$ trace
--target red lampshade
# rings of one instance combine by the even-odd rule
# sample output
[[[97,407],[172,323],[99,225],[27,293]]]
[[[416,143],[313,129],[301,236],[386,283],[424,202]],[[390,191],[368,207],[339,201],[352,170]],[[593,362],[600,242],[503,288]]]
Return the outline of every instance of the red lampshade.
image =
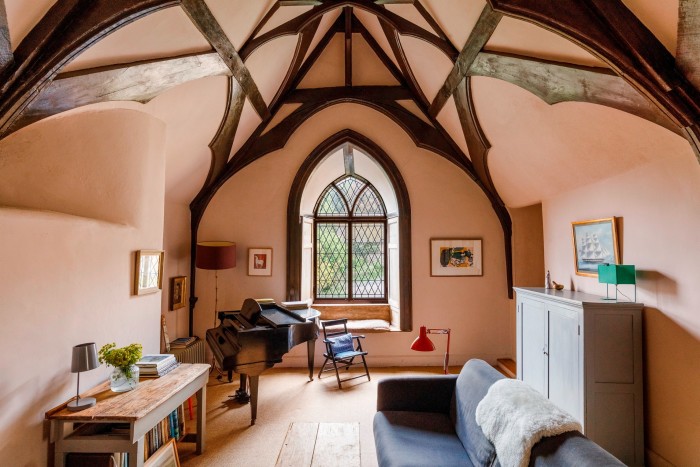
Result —
[[[207,241],[197,243],[196,248],[196,267],[201,269],[214,270],[220,270],[234,268],[236,267],[236,245],[234,242],[222,241]]]
[[[420,351],[432,351],[436,349],[432,341],[427,337],[427,331],[425,326],[421,326],[419,331],[419,335],[414,341],[411,346],[411,350]]]

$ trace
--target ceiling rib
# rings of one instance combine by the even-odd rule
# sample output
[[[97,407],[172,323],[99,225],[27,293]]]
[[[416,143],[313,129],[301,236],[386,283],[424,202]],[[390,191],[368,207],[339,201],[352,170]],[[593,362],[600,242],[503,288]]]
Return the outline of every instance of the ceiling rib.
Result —
[[[9,31],[6,11],[4,3],[4,0],[0,0],[0,77],[6,68],[10,65],[13,60],[12,48],[11,47]]]
[[[275,2],[270,8],[263,17],[257,24],[246,42],[248,42],[257,36],[258,34],[267,23],[278,10],[280,6],[280,2]],[[243,46],[239,52],[239,55],[245,60],[242,54]]]
[[[475,26],[469,36],[453,67],[443,85],[435,97],[429,109],[430,115],[436,118],[449,98],[466,75],[473,61],[486,44],[496,28],[502,17],[502,14],[496,12],[487,4],[482,11],[480,16]]]
[[[697,0],[679,0],[678,40],[677,44],[676,61],[679,67],[684,73],[686,77],[696,88],[700,89],[700,11]]]
[[[194,24],[219,54],[224,62],[230,69],[234,78],[236,79],[259,116],[264,120],[270,118],[270,112],[246,66],[233,45],[203,0],[181,0],[181,5]]]
[[[15,50],[13,63],[0,75],[0,138],[7,135],[11,126],[29,103],[53,78],[64,65],[93,44],[120,27],[158,10],[179,4],[178,0],[123,0],[116,2],[109,0],[95,0],[88,2],[77,0],[62,0],[53,5]]]
[[[682,136],[680,128],[675,124],[649,100],[621,78],[607,69],[570,65],[525,57],[489,52],[480,52],[468,70],[467,76],[482,76],[500,79],[525,89],[537,96],[550,105],[568,101],[588,102],[618,109],[645,119],[664,127]]]
[[[425,8],[419,0],[414,0],[413,4],[416,9],[423,18],[431,27],[438,36],[443,40],[447,42],[452,43],[451,42],[443,30],[437,22],[432,16]]]
[[[344,47],[345,69],[345,86],[352,86],[352,22],[353,20],[352,7],[345,6],[343,10],[344,18]]]
[[[658,40],[620,0],[561,0],[557,2],[537,2],[518,0],[488,0],[492,7],[503,14],[534,23],[560,35],[582,46],[607,62],[620,76],[650,99],[683,130],[700,163],[700,91],[691,84],[676,65],[675,59]]]
[[[356,100],[360,99],[392,102],[398,100],[404,100],[413,99],[413,94],[405,86],[354,86],[342,91],[342,95],[351,100]],[[294,103],[310,103],[315,99],[325,100],[332,99],[337,99],[341,92],[341,87],[328,87],[326,88],[298,89],[290,91],[285,100],[285,104]]]
[[[43,118],[82,106],[107,101],[133,101],[146,103],[161,93],[173,87],[193,80],[211,76],[230,75],[230,71],[215,51],[172,58],[139,62],[129,64],[88,69],[59,75],[49,84],[42,91],[27,107],[20,118],[13,123],[10,131],[15,131]]]
[[[369,0],[344,0],[344,1],[324,3],[265,33],[249,41],[241,48],[240,55],[244,61],[256,48],[271,40],[287,35],[296,35],[312,21],[326,13],[337,8],[348,6],[360,8],[373,14],[388,23],[402,35],[408,35],[424,41],[430,43],[447,56],[454,61],[459,54],[451,43],[418,26],[398,15],[375,4]]]
[[[380,60],[398,82],[403,85],[407,85],[403,75],[388,55],[384,51],[372,35],[357,17],[354,17],[353,23],[355,28],[361,35]]]
[[[407,85],[415,95],[416,102],[423,112],[427,107],[428,102],[413,73],[403,49],[399,37],[399,32],[389,24],[380,19],[380,24],[385,35],[389,43],[393,53],[396,58]]]

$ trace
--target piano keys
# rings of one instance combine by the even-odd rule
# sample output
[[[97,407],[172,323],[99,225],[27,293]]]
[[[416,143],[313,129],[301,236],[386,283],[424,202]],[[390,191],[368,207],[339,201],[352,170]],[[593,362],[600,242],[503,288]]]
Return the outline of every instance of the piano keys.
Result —
[[[289,311],[274,304],[258,304],[254,299],[246,299],[240,311],[218,313],[220,323],[218,327],[207,330],[206,339],[220,368],[229,372],[229,382],[233,371],[240,375],[241,384],[234,397],[241,402],[251,401],[251,425],[255,424],[257,415],[258,385],[259,375],[276,364],[282,362],[282,357],[298,344],[307,343],[309,379],[313,381],[314,350],[319,331],[318,324],[319,311],[311,309]]]

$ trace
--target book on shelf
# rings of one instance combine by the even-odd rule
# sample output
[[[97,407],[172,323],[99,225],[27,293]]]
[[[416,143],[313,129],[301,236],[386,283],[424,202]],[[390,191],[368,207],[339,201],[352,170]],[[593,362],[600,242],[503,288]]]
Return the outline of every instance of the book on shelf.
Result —
[[[149,431],[144,436],[144,451],[143,455],[145,460],[154,455],[158,449],[168,443],[171,439],[180,440],[185,434],[185,419],[183,406],[181,405],[157,424]],[[115,467],[129,467],[129,462],[128,453],[114,453],[112,457]]]
[[[168,365],[157,368],[155,367],[148,367],[140,368],[140,377],[150,378],[154,378],[163,376],[179,366],[179,362],[175,360],[173,363]]]
[[[301,301],[284,301],[279,304],[284,308],[288,310],[295,310],[308,309],[309,307],[309,303],[306,299]]]
[[[197,341],[197,337],[193,336],[189,336],[191,337],[184,337],[178,338],[170,342],[170,345],[171,349],[178,348],[185,348]]]

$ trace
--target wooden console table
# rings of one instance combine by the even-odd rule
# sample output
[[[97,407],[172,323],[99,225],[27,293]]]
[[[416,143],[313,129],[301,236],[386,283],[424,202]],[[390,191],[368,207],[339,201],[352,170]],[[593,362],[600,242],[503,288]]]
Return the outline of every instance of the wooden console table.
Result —
[[[196,454],[204,452],[205,442],[206,387],[209,374],[209,364],[182,364],[177,368],[160,378],[142,380],[134,390],[123,393],[115,393],[110,390],[108,382],[96,387],[84,395],[97,398],[97,405],[78,412],[69,412],[64,404],[46,413],[46,417],[51,423],[51,441],[55,443],[55,467],[64,467],[65,455],[72,452],[86,452],[107,453],[124,452],[129,453],[129,467],[141,467],[144,463],[144,435],[196,392],[197,410]],[[129,433],[116,435],[111,433],[100,434],[99,425],[108,426],[115,423],[129,424]],[[68,427],[69,424],[79,424],[79,429],[74,426]],[[91,431],[85,428],[99,428]]]

